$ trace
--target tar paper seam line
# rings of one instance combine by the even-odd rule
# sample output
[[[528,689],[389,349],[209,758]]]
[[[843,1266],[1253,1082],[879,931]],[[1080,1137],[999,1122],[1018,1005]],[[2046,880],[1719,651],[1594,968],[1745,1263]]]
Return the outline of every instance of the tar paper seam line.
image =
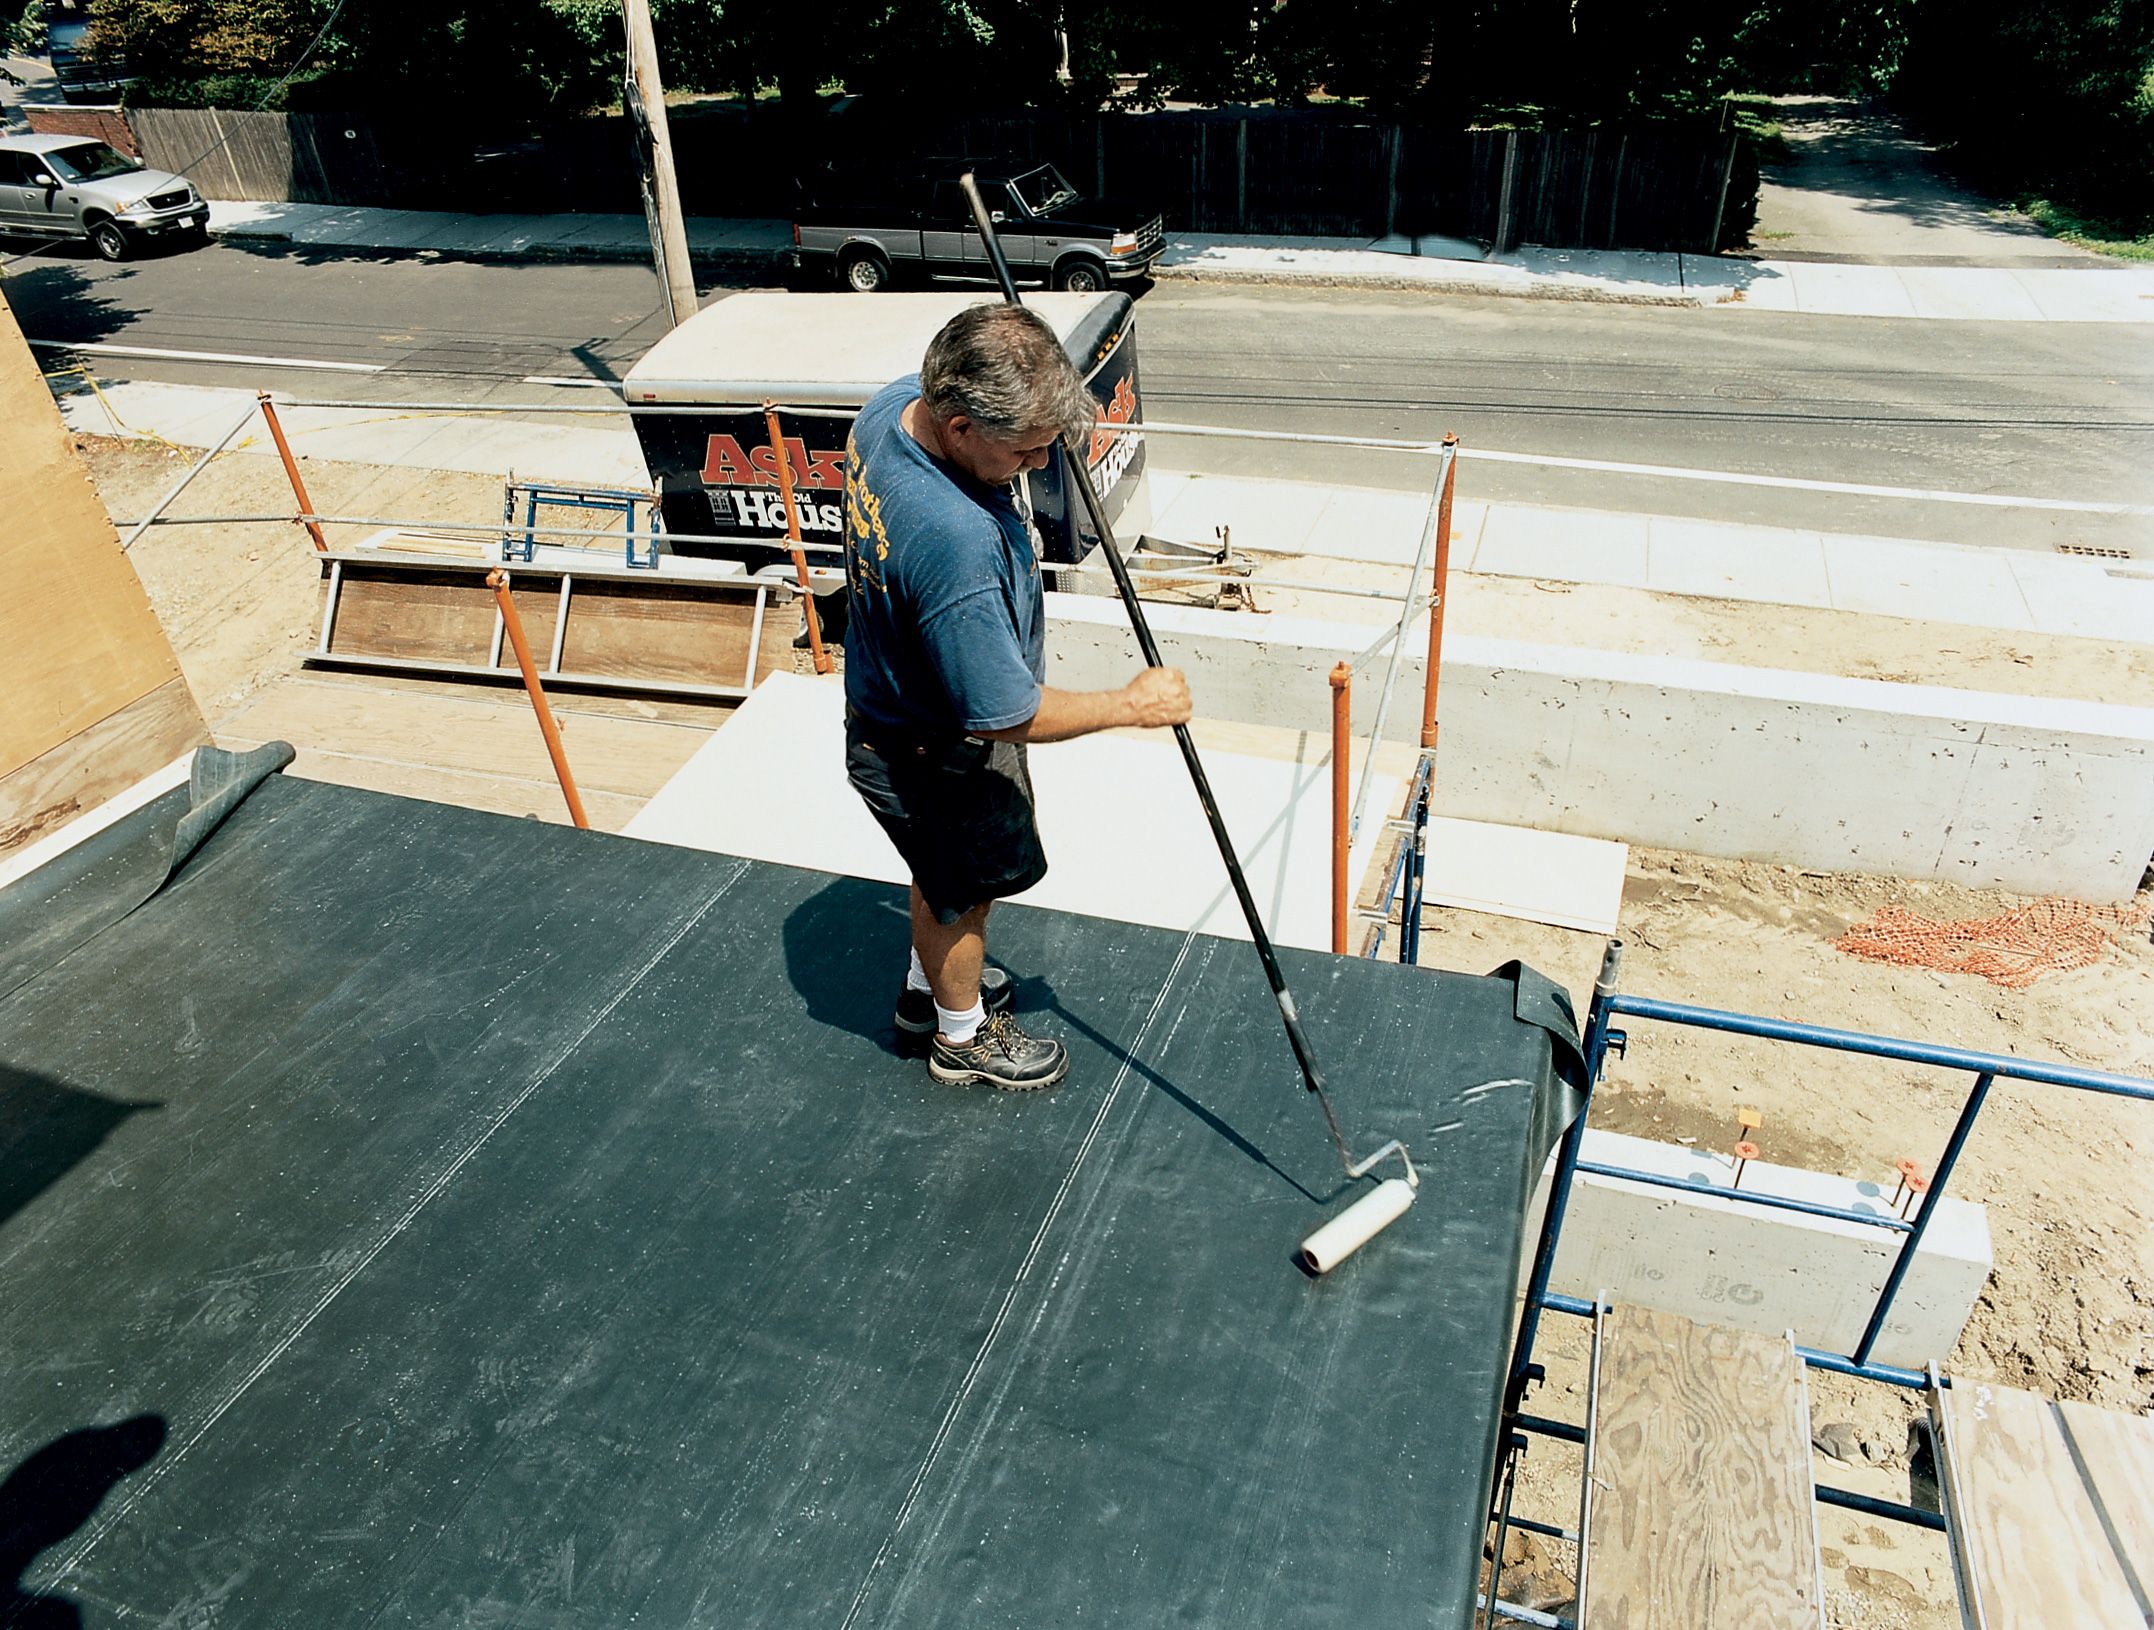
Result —
[[[404,1212],[335,1282],[167,1458],[161,1459],[95,1527],[59,1567],[54,1581],[63,1580],[87,1559],[100,1543],[197,1444],[393,1241],[399,1237],[518,1109],[531,1098],[611,1015],[749,869],[749,863],[741,860],[706,901],[684,921],[631,974],[590,1020],[420,1193]]]
[[[849,1630],[857,1622],[879,1572],[893,1558],[897,1543],[981,1375],[1046,1240],[1122,1090],[1135,1068],[1135,1060],[1198,936],[1192,930],[1186,936],[1082,1142],[1051,1201],[991,1323],[935,1433],[884,1540],[862,1580],[840,1630]]]

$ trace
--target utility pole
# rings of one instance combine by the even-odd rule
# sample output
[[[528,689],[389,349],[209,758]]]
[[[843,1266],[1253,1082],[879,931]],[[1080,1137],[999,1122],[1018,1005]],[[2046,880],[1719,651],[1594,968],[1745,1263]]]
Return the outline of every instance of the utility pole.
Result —
[[[626,53],[624,101],[635,134],[641,171],[642,193],[658,276],[666,298],[670,327],[695,314],[699,307],[688,250],[648,0],[623,0]]]

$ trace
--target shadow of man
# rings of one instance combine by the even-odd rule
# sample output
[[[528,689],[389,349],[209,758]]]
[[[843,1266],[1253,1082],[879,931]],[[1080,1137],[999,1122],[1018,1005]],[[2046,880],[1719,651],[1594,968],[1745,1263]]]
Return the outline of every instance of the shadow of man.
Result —
[[[33,1453],[0,1483],[0,1601],[0,1622],[14,1630],[80,1630],[80,1610],[63,1596],[25,1591],[21,1581],[36,1557],[83,1528],[115,1485],[150,1461],[167,1440],[167,1425],[161,1417],[144,1413],[111,1426],[74,1430]]]
[[[789,913],[782,932],[787,975],[814,1023],[859,1035],[895,1055],[899,1050],[894,1021],[895,1000],[903,984],[911,934],[906,890],[883,882],[836,877]]]

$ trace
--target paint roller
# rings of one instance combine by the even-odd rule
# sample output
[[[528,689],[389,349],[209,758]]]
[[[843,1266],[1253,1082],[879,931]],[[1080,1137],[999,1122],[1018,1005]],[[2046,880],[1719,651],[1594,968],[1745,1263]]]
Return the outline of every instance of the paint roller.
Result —
[[[1301,1025],[1296,1007],[1187,726],[1176,725],[1174,735],[1258,953],[1307,1090],[1316,1097],[1349,1179],[1366,1178],[1379,1163],[1396,1156],[1405,1176],[1385,1180],[1303,1241],[1295,1258],[1310,1274],[1325,1275],[1409,1209],[1420,1181],[1403,1144],[1392,1139],[1361,1160],[1355,1160],[1329,1098],[1322,1073]],[[1078,441],[1065,435],[1065,465],[1093,527],[1146,664],[1156,668],[1164,665]],[[990,214],[969,169],[959,180],[987,256],[1007,304],[1022,305]]]

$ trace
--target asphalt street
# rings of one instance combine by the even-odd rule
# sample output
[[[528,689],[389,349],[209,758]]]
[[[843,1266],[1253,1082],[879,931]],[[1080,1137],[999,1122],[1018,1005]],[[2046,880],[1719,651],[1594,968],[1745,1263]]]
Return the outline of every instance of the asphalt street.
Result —
[[[2154,504],[2154,327],[1847,318],[1325,289],[1159,283],[1140,295],[1139,330],[1147,417],[1267,429],[1430,439],[1455,430],[1471,448],[1884,486]],[[42,350],[47,368],[93,362],[101,376],[249,386],[376,400],[583,401],[530,377],[617,378],[662,332],[654,277],[640,266],[569,262],[471,262],[421,255],[330,255],[270,243],[217,245],[108,266],[74,246],[16,262],[1,286],[30,338],[381,367],[378,374]],[[1473,496],[2020,547],[2098,546],[2154,557],[2154,520],[1733,486],[1636,475],[1474,463],[1462,477]],[[1353,450],[1181,441],[1158,455],[1176,467],[1402,486],[1422,480],[1426,462]]]

